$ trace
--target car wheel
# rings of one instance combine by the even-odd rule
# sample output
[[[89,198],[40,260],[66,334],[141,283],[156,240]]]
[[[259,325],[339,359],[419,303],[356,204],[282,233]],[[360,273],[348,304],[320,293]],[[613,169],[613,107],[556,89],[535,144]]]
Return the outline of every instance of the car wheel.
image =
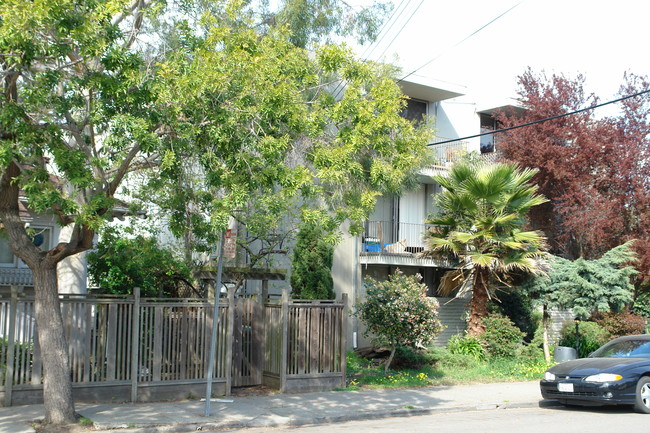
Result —
[[[636,389],[635,408],[636,411],[641,413],[650,414],[650,377],[646,376],[641,377],[637,383]]]

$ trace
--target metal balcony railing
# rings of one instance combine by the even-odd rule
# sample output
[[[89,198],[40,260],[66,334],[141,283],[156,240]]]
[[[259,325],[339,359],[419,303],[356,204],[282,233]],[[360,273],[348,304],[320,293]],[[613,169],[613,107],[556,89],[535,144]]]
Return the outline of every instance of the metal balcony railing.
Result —
[[[391,254],[410,253],[417,253],[423,251],[425,247],[424,237],[424,233],[431,226],[424,224],[419,224],[389,221],[368,221],[365,226],[365,231],[363,239],[363,252],[370,253],[387,253]]]
[[[441,144],[435,144],[438,142],[443,142],[449,140],[449,139],[441,137],[435,137],[430,148],[433,151],[437,166],[438,165],[447,167],[453,163],[468,152],[469,148],[469,142],[465,141],[457,141]]]

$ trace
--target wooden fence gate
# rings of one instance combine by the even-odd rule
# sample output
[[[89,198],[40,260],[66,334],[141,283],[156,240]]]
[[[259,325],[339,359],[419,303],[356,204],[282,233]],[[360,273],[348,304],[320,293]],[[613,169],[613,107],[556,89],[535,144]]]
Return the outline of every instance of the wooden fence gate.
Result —
[[[264,354],[263,337],[264,326],[263,307],[257,300],[250,298],[239,298],[234,300],[234,317],[232,353],[232,387],[256,386],[262,384],[263,354]]]

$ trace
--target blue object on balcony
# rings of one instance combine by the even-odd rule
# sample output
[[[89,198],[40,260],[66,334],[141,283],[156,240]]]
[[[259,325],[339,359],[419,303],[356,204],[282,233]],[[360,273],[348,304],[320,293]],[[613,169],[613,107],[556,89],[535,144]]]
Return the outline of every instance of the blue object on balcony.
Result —
[[[378,243],[364,243],[364,247],[363,249],[367,252],[381,252],[382,250],[381,245]]]

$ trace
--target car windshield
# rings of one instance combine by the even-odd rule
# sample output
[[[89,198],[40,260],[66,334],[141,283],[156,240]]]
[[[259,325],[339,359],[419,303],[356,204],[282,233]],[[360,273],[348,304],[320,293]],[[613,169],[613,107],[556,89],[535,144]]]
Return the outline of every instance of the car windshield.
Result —
[[[628,358],[650,358],[650,340],[634,339],[632,340],[614,341],[606,344],[594,352],[590,357],[605,357]]]

